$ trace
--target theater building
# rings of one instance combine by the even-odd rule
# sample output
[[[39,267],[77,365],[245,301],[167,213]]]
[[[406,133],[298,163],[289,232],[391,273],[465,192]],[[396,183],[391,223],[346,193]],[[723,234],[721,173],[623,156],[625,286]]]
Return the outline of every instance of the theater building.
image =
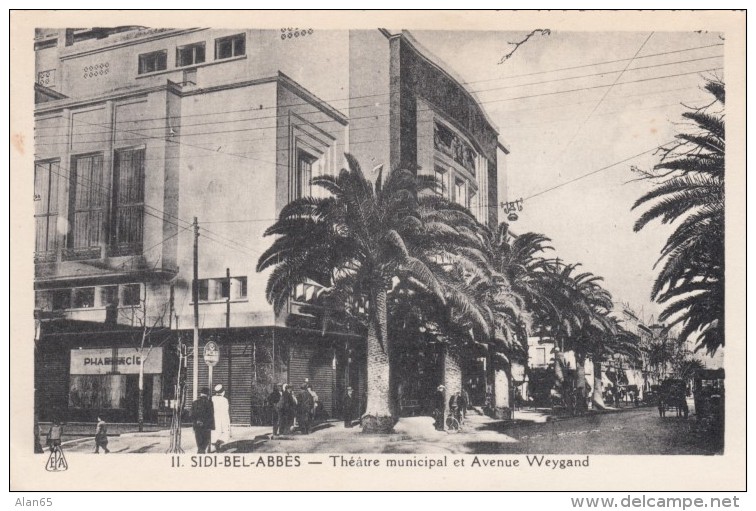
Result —
[[[264,298],[268,273],[255,272],[257,259],[273,240],[262,235],[290,199],[324,193],[310,186],[312,176],[337,172],[343,165],[343,152],[352,152],[365,168],[408,166],[439,176],[446,185],[440,192],[469,207],[480,220],[494,225],[503,191],[503,156],[506,152],[493,125],[466,86],[406,32],[369,31],[162,29],[123,27],[36,31],[35,138],[35,316],[39,323],[35,338],[35,408],[42,421],[58,415],[65,420],[91,421],[104,412],[112,421],[133,422],[137,416],[139,366],[144,368],[145,418],[156,422],[173,403],[178,369],[177,344],[192,345],[195,305],[192,294],[196,216],[200,347],[213,340],[220,347],[220,358],[212,373],[212,382],[226,385],[234,424],[258,423],[264,416],[264,399],[274,383],[301,384],[307,378],[320,396],[324,417],[340,416],[339,398],[350,385],[363,405],[367,387],[363,338],[357,333],[325,328],[312,302],[321,290],[314,283],[301,284],[278,316]],[[446,366],[461,384],[468,363],[452,358]],[[198,383],[209,384],[208,366],[199,359]],[[192,401],[192,353],[187,363],[187,397]]]

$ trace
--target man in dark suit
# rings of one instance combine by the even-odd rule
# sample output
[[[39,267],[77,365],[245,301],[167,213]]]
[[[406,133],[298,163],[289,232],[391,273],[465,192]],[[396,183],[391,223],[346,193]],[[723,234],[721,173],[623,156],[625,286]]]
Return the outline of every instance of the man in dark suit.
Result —
[[[470,399],[467,391],[464,386],[460,394],[459,406],[460,406],[461,417],[464,419],[466,418],[466,412],[469,407],[470,403]]]
[[[197,453],[202,454],[206,453],[210,443],[211,437],[211,431],[214,430],[214,410],[212,402],[209,398],[210,390],[206,387],[199,390],[199,398],[192,403],[191,416],[197,447]]]
[[[344,425],[345,428],[352,428],[352,423],[355,417],[355,407],[356,405],[352,387],[351,386],[346,388],[346,393],[344,397],[342,411],[343,409]]]
[[[433,401],[434,410],[435,426],[436,429],[442,431],[444,430],[446,400],[445,385],[439,385],[435,393]]]
[[[306,435],[310,433],[312,422],[312,416],[314,408],[314,399],[308,389],[307,384],[303,384],[300,392],[298,396],[298,407],[297,420],[299,427],[301,433]]]
[[[284,384],[282,390],[282,395],[278,402],[277,407],[279,414],[279,434],[286,435],[290,433],[291,426],[292,426],[297,406],[297,399],[293,394],[289,384]]]
[[[281,428],[281,421],[278,404],[281,399],[282,395],[280,388],[280,385],[274,385],[272,390],[267,399],[268,408],[270,408],[271,418],[273,428],[272,435],[276,437],[279,433]]]

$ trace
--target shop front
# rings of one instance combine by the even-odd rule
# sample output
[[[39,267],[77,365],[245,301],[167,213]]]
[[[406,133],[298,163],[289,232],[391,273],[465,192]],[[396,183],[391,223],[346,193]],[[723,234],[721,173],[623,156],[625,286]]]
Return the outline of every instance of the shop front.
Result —
[[[162,335],[152,340],[152,346],[141,350],[137,341],[141,336],[141,332],[122,330],[87,332],[91,325],[67,324],[66,332],[43,333],[37,342],[35,357],[35,406],[40,421],[49,422],[56,418],[65,422],[95,422],[98,416],[111,423],[136,423],[139,417],[140,364],[143,368],[143,417],[145,423],[157,423],[160,411],[165,411],[173,398],[177,360],[173,355],[172,344]]]
[[[68,403],[68,412],[69,420],[87,421],[97,419],[96,415],[105,414],[109,422],[138,422],[139,396],[140,363],[143,367],[143,394],[142,403],[145,422],[157,422],[157,412],[161,407],[163,399],[163,347],[141,350],[129,347],[119,348],[75,349],[70,351],[70,361]]]
[[[270,423],[270,409],[268,397],[275,385],[289,384],[295,393],[299,393],[303,384],[307,381],[318,396],[319,404],[317,420],[328,420],[342,417],[342,402],[348,386],[352,387],[361,411],[364,407],[366,393],[365,380],[364,342],[356,336],[290,328],[253,328],[207,329],[201,330],[200,349],[210,340],[219,346],[220,357],[211,374],[202,359],[198,360],[198,381],[200,387],[212,387],[220,383],[224,386],[230,405],[231,423],[245,425],[264,425]],[[191,406],[193,361],[190,355],[187,364],[187,411]],[[190,346],[192,342],[191,331],[180,331],[181,341]]]

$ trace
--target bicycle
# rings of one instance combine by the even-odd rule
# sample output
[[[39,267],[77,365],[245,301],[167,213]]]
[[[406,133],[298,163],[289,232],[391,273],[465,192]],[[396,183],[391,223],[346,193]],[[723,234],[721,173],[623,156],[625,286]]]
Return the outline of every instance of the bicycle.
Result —
[[[446,426],[448,432],[458,432],[461,428],[462,424],[462,420],[461,415],[459,409],[455,410],[451,410],[446,420]]]

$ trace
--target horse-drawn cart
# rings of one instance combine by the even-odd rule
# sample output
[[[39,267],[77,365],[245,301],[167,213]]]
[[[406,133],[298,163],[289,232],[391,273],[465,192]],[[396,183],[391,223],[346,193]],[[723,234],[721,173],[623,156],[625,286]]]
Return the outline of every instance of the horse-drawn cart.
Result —
[[[689,409],[687,403],[687,399],[686,384],[684,380],[678,379],[665,379],[662,383],[658,400],[658,405],[660,416],[664,417],[668,411],[670,412],[674,411],[678,417],[683,416],[687,418],[689,413]]]

